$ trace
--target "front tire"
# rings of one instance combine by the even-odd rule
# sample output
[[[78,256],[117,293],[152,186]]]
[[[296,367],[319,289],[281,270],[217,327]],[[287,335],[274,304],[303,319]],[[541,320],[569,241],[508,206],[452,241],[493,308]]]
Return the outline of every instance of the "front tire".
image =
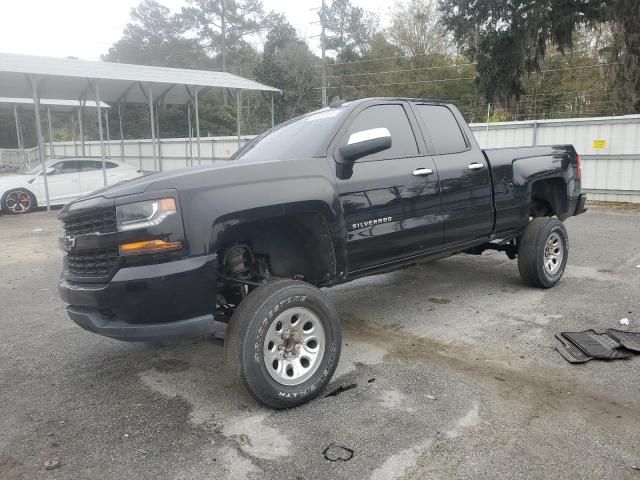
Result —
[[[568,257],[569,250],[568,235],[564,225],[559,219],[547,217],[540,217],[532,220],[526,228],[518,244],[518,266],[521,277],[529,285],[542,288],[551,288],[559,282],[564,272]]]
[[[241,303],[232,316],[225,337],[225,364],[230,375],[243,393],[272,408],[287,408],[301,405],[316,397],[325,387],[334,373],[339,360],[341,348],[341,327],[337,312],[328,298],[317,288],[304,282],[292,280],[275,280],[252,291]]]
[[[22,214],[27,213],[36,208],[37,204],[35,196],[29,191],[25,189],[20,188],[7,191],[0,200],[0,210],[9,214]]]

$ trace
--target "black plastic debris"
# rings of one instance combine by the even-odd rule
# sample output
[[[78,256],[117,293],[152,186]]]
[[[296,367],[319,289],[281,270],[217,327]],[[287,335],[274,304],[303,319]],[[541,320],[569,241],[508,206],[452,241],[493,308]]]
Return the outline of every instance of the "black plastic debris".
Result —
[[[325,396],[325,398],[338,396],[337,395],[339,394],[357,387],[357,384],[353,383],[355,384],[341,385],[333,390]]]
[[[555,336],[561,342],[555,348],[565,359],[571,363],[584,363],[593,359],[610,360],[624,359],[633,356],[634,352],[629,349],[617,338],[611,334],[612,330],[591,329],[581,332],[563,332]],[[635,337],[629,336],[629,344],[633,344],[636,340],[640,348],[640,337]],[[621,332],[625,334],[633,332]]]
[[[613,329],[607,329],[607,333],[616,340],[623,346],[627,349],[640,354],[640,332],[634,332],[624,331]]]
[[[352,459],[354,455],[354,450],[334,443],[332,443],[324,449],[323,454],[326,459],[332,462],[341,461],[348,461]]]

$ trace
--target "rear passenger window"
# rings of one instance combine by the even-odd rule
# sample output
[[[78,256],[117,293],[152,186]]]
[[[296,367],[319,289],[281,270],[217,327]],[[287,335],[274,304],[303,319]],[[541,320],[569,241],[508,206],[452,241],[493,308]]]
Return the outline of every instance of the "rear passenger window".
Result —
[[[351,134],[362,131],[377,128],[387,128],[391,134],[392,140],[392,145],[390,149],[364,157],[361,161],[367,161],[400,158],[413,156],[418,154],[417,144],[410,124],[403,106],[399,105],[378,105],[367,108],[359,113],[353,122],[349,127],[342,144],[346,144]]]
[[[430,138],[433,145],[433,154],[445,154],[456,153],[464,151],[469,147],[457,121],[450,109],[444,106],[418,104],[416,107],[419,119]]]
[[[102,170],[102,160],[90,161],[86,161],[86,160],[82,162],[82,171],[89,171]],[[116,168],[118,165],[112,162],[105,161],[105,168],[108,169],[112,168]]]

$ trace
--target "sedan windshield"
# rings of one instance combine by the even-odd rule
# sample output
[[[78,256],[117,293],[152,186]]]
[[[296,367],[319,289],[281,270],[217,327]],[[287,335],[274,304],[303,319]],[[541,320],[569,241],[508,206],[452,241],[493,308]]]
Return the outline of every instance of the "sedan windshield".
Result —
[[[24,172],[25,175],[34,175],[38,174],[42,172],[42,165],[43,164],[39,163],[30,169],[29,169]],[[53,164],[53,160],[50,160],[46,162],[46,166],[49,167]]]
[[[268,160],[287,160],[299,158],[306,158],[323,155],[322,148],[327,140],[327,136],[335,126],[341,122],[346,110],[345,104],[337,108],[326,108],[295,119],[278,126],[253,140],[234,155],[233,159],[270,161]]]

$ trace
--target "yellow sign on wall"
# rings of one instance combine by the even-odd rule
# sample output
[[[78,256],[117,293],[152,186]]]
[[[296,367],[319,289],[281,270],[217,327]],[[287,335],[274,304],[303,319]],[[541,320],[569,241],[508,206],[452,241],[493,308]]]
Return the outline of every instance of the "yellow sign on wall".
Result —
[[[593,148],[596,149],[604,149],[606,146],[606,140],[602,139],[595,139],[597,140],[593,140],[592,145]]]

